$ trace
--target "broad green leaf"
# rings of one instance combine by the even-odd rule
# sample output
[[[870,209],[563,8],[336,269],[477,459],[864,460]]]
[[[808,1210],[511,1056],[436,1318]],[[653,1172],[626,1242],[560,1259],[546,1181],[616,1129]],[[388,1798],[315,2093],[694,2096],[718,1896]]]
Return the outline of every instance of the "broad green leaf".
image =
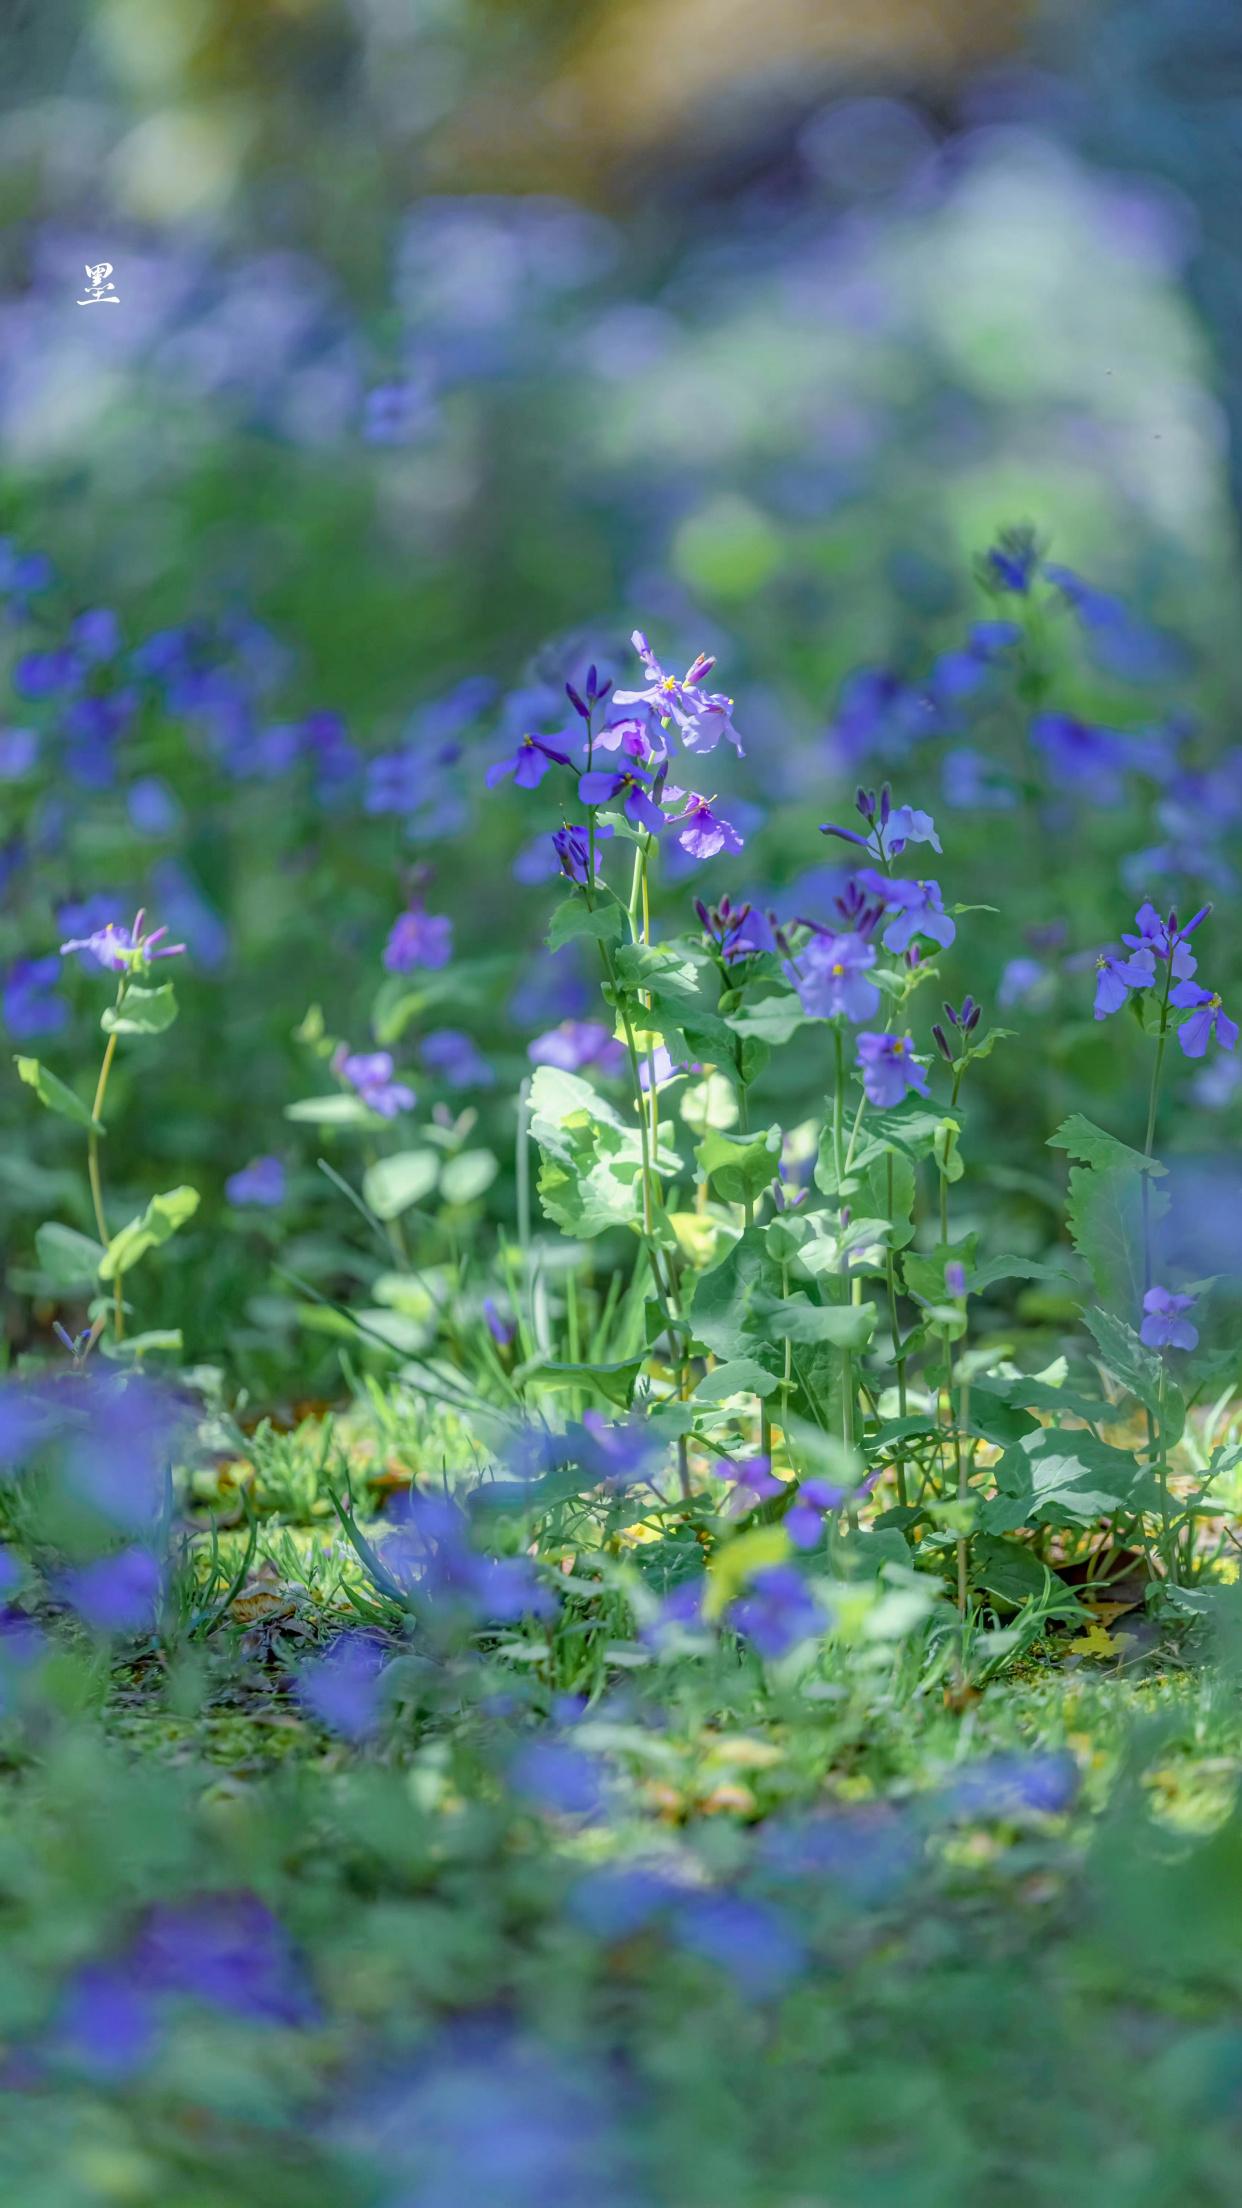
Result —
[[[1046,1281],[1072,1286],[1071,1276],[1065,1267],[1025,1256],[1004,1254],[987,1260],[968,1274],[968,1293],[976,1294],[1001,1281],[1012,1279]]]
[[[758,1136],[736,1136],[720,1130],[710,1130],[696,1147],[695,1156],[701,1170],[721,1200],[740,1203],[755,1200],[771,1183],[777,1175],[781,1145],[781,1130],[775,1126]]]
[[[1082,1164],[1104,1169],[1116,1166],[1123,1166],[1158,1177],[1162,1177],[1167,1169],[1156,1160],[1147,1157],[1097,1126],[1080,1113],[1069,1115],[1047,1140],[1048,1146],[1062,1149]]]
[[[696,1338],[725,1362],[748,1356],[758,1356],[767,1345],[762,1318],[755,1305],[759,1296],[779,1297],[781,1275],[779,1266],[768,1254],[762,1229],[751,1227],[736,1241],[718,1264],[697,1278],[689,1314]],[[777,1352],[771,1348],[770,1354],[775,1362]]]
[[[777,1047],[789,1041],[800,1028],[811,1023],[796,993],[791,990],[784,990],[744,1002],[725,1016],[727,1025],[739,1037],[761,1041],[770,1047]]]
[[[433,1149],[421,1148],[396,1153],[377,1161],[364,1173],[362,1189],[365,1202],[379,1219],[389,1221],[420,1201],[434,1189],[440,1174],[441,1159]]]
[[[342,1128],[375,1128],[377,1119],[359,1096],[343,1093],[299,1100],[284,1107],[284,1116],[292,1122]]]
[[[173,985],[169,983],[152,989],[131,986],[126,991],[119,1007],[107,1007],[101,1016],[100,1024],[105,1033],[121,1035],[155,1034],[165,1031],[177,1017],[177,1005]]]
[[[719,1365],[700,1380],[695,1390],[695,1401],[705,1403],[720,1402],[736,1394],[749,1393],[765,1397],[776,1391],[780,1384],[778,1376],[768,1371],[753,1358],[743,1357]]]
[[[612,898],[590,910],[582,896],[569,896],[558,906],[552,916],[547,937],[548,949],[555,951],[574,938],[587,937],[604,943],[619,944],[626,932],[626,916],[621,905]]]
[[[1085,1320],[1098,1345],[1106,1367],[1155,1418],[1160,1411],[1161,1360],[1158,1354],[1149,1350],[1131,1328],[1113,1314],[1097,1307],[1084,1312]]]
[[[128,1272],[150,1249],[163,1245],[197,1211],[200,1199],[197,1191],[186,1184],[152,1198],[143,1213],[131,1221],[112,1238],[99,1268],[100,1279],[110,1281]]]
[[[636,1380],[646,1360],[644,1354],[624,1361],[586,1364],[535,1360],[521,1368],[515,1377],[520,1380],[537,1379],[550,1388],[579,1387],[593,1388],[619,1407],[629,1408]]]
[[[1021,1517],[1009,1523],[1036,1522],[1084,1525],[1124,1508],[1147,1508],[1154,1499],[1153,1485],[1132,1454],[1112,1447],[1087,1434],[1040,1427],[1004,1454],[995,1468],[999,1498],[1021,1509]],[[994,1530],[1004,1530],[998,1522],[1005,1514],[987,1505],[983,1519]]]
[[[100,1135],[106,1132],[103,1124],[93,1119],[89,1108],[69,1087],[39,1061],[31,1057],[17,1056],[15,1062],[20,1079],[34,1090],[39,1099],[47,1108]]]
[[[642,1137],[636,1124],[628,1122],[580,1076],[542,1065],[535,1070],[530,1089],[531,1133],[543,1156],[537,1187],[546,1214],[573,1235],[590,1238],[618,1225],[636,1224],[641,1216]],[[678,1170],[677,1156],[663,1147],[652,1165],[659,1174]]]
[[[491,1186],[499,1170],[499,1164],[494,1154],[486,1149],[465,1150],[446,1162],[440,1177],[440,1190],[443,1200],[448,1204],[463,1205],[476,1200]]]
[[[873,1303],[813,1305],[805,1296],[794,1295],[786,1298],[761,1297],[760,1304],[767,1330],[775,1338],[805,1345],[826,1344],[841,1350],[858,1351],[868,1346],[875,1330],[877,1312]]]
[[[49,1222],[40,1226],[35,1232],[35,1244],[39,1265],[57,1289],[69,1290],[92,1284],[98,1277],[106,1254],[103,1246],[91,1237],[58,1222]]]

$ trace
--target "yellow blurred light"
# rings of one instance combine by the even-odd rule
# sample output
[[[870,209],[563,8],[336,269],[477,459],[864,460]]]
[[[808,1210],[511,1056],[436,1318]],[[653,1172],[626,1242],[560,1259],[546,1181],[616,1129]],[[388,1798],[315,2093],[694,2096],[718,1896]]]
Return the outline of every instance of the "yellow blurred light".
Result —
[[[222,203],[232,191],[250,129],[235,109],[166,108],[139,124],[122,142],[112,158],[117,195],[129,211],[145,219],[174,223],[206,212]]]

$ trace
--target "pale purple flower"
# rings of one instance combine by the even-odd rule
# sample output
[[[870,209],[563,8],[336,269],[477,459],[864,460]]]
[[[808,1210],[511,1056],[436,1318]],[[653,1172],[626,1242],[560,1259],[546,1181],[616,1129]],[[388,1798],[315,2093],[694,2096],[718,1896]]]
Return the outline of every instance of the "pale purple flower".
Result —
[[[536,789],[553,765],[570,765],[570,753],[560,750],[540,737],[527,733],[520,738],[515,750],[510,756],[493,764],[487,771],[485,780],[488,787],[493,787],[501,780],[510,775],[514,776],[515,786],[524,789]]]
[[[301,1667],[294,1688],[302,1707],[331,1731],[355,1742],[375,1734],[383,1720],[385,1693],[382,1681],[389,1651],[372,1632],[347,1630],[340,1633],[321,1654]]]
[[[60,1593],[88,1627],[99,1633],[132,1633],[151,1628],[157,1616],[163,1587],[163,1571],[157,1558],[146,1548],[135,1544],[114,1554],[61,1573],[58,1583]]]
[[[888,1034],[864,1033],[859,1036],[856,1063],[861,1073],[865,1097],[876,1108],[889,1109],[899,1104],[910,1090],[926,1097],[928,1092],[926,1071],[914,1057],[912,1036],[896,1037]]]
[[[593,1064],[603,1073],[619,1072],[625,1060],[624,1048],[604,1022],[568,1019],[534,1039],[528,1046],[528,1056],[534,1063],[550,1065],[570,1072],[578,1072]]]
[[[1140,1339],[1149,1347],[1160,1349],[1173,1347],[1191,1351],[1198,1345],[1199,1331],[1182,1315],[1194,1307],[1197,1300],[1193,1295],[1178,1294],[1160,1285],[1154,1285],[1143,1296],[1144,1315],[1140,1329]]]
[[[714,811],[711,802],[703,797],[690,792],[687,809],[669,822],[681,847],[696,859],[705,860],[725,851],[732,853],[740,852],[743,847],[743,838],[730,823]],[[670,790],[667,794],[671,799],[676,794]]]
[[[946,948],[954,942],[956,931],[955,921],[944,911],[940,886],[934,881],[895,879],[891,881],[870,872],[859,876],[860,882],[884,897],[886,905],[898,907],[896,916],[889,921],[882,939],[885,950],[898,954],[904,952],[916,937],[925,937]]]
[[[87,952],[101,966],[110,971],[134,973],[145,971],[153,960],[183,954],[187,948],[184,943],[164,944],[162,939],[168,932],[166,926],[143,935],[142,924],[145,914],[141,909],[129,929],[111,920],[85,938],[70,939],[60,945],[61,957],[77,951]]]
[[[880,991],[874,983],[864,977],[877,958],[874,945],[857,934],[814,935],[789,969],[804,1009],[811,1017],[842,1017],[858,1024],[875,1016],[880,1004]]]
[[[1110,952],[1103,952],[1096,959],[1097,979],[1093,1016],[1099,1021],[1118,1011],[1127,1000],[1129,992],[1150,986],[1154,978],[1154,967],[1149,954],[1137,953],[1125,960]]]
[[[421,1041],[419,1052],[423,1065],[450,1088],[479,1088],[495,1086],[495,1071],[482,1055],[473,1039],[463,1031],[446,1028],[431,1031]]]
[[[1177,1031],[1179,1044],[1186,1058],[1197,1059],[1205,1056],[1209,1042],[1214,1038],[1221,1048],[1231,1052],[1236,1046],[1239,1032],[1238,1025],[1224,1013],[1221,997],[1188,980],[1179,983],[1170,991],[1169,1004],[1179,1009],[1192,1008],[1190,1017],[1181,1024]]]
[[[732,724],[733,700],[723,694],[706,692],[701,687],[714,668],[714,658],[700,654],[681,679],[668,674],[659,663],[642,631],[633,631],[632,643],[642,662],[648,679],[644,689],[615,692],[616,705],[644,705],[663,723],[674,722],[687,752],[706,753],[713,750],[723,735],[742,754],[742,744]]]
[[[416,1101],[415,1092],[406,1085],[393,1079],[394,1061],[389,1052],[349,1053],[341,1050],[333,1060],[334,1070],[351,1086],[370,1109],[383,1118],[395,1118],[400,1111],[412,1109]]]
[[[273,1155],[262,1155],[225,1180],[225,1193],[231,1203],[237,1206],[277,1207],[284,1201],[286,1186],[285,1169],[280,1159]]]
[[[407,972],[419,967],[438,970],[448,964],[452,956],[453,922],[448,916],[430,914],[418,907],[402,913],[394,923],[383,953],[383,965],[390,972]]]
[[[570,880],[580,885],[586,884],[590,858],[591,840],[586,826],[567,824],[552,833],[552,841],[561,872]],[[597,823],[595,829],[595,852],[594,869],[596,880],[600,875],[603,857],[601,845],[614,836],[614,830],[609,824]]]
[[[784,1492],[784,1483],[772,1473],[770,1457],[756,1456],[745,1460],[722,1460],[719,1469],[720,1475],[733,1489],[728,1503],[734,1512],[741,1513],[749,1510],[759,1503]]]
[[[635,770],[592,770],[580,777],[578,792],[580,801],[589,808],[619,804],[630,826],[636,829],[642,828],[652,834],[660,834],[666,823],[664,814]]]
[[[69,1016],[68,1006],[55,992],[63,970],[55,954],[41,958],[16,960],[5,974],[1,998],[5,1024],[15,1040],[23,1042],[59,1032],[66,1026]]]

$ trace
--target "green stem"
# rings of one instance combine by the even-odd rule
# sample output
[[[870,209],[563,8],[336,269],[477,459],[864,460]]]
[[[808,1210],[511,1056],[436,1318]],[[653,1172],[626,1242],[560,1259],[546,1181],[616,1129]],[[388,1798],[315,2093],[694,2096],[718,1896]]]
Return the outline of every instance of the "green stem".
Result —
[[[99,1155],[99,1139],[94,1123],[88,1133],[88,1175],[97,1230],[101,1242],[106,1248],[110,1239],[104,1206]],[[110,1075],[116,1052],[117,1037],[114,1031],[109,1035],[103,1056],[91,1111],[92,1122],[101,1122]],[[118,1273],[113,1283],[113,1314],[115,1338],[120,1343],[124,1334],[124,1309],[121,1279]],[[127,977],[123,975],[118,984],[115,1009],[119,1011],[126,991]]]
[[[906,1359],[903,1353],[897,1302],[895,1255],[890,1243],[886,1249],[886,1270],[891,1339],[896,1367],[900,1418],[907,1416],[907,1398]],[[899,1507],[908,1507],[905,1449],[903,1441],[899,1446],[894,1466]],[[891,1233],[895,1196],[893,1152],[887,1152],[887,1209]]]

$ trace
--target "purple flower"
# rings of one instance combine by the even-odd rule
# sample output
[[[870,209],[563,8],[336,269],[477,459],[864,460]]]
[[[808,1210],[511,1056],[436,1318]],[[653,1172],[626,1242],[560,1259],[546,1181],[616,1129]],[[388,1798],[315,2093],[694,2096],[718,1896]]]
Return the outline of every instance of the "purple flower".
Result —
[[[743,849],[743,839],[729,822],[714,812],[711,803],[703,797],[690,793],[687,809],[670,821],[681,847],[696,859],[705,860],[725,851],[735,853]],[[666,793],[671,799],[681,794],[670,790]]]
[[[729,1623],[754,1644],[762,1658],[777,1659],[802,1641],[823,1632],[827,1621],[823,1610],[796,1568],[791,1565],[772,1565],[755,1573],[746,1594],[729,1607]]]
[[[863,976],[876,963],[875,945],[856,934],[826,935],[814,934],[789,970],[805,1012],[812,1017],[843,1017],[858,1024],[874,1016],[880,1004],[880,990]]]
[[[516,1330],[515,1325],[503,1317],[494,1299],[490,1297],[484,1297],[482,1305],[483,1317],[494,1342],[501,1348],[508,1348],[514,1340]]]
[[[151,1910],[130,1954],[133,1980],[155,1994],[191,2000],[263,2024],[303,2024],[314,2013],[303,1971],[284,1930],[270,1912],[253,1894],[206,1894],[191,1905],[161,1905]]]
[[[878,791],[859,788],[856,800],[857,810],[867,825],[868,833],[823,823],[820,832],[859,846],[882,863],[900,854],[908,843],[928,843],[939,853],[942,849],[932,815],[907,805],[892,808],[889,784]]]
[[[945,1267],[945,1288],[948,1295],[956,1299],[962,1299],[966,1294],[966,1274],[964,1265],[958,1260],[950,1260]]]
[[[11,537],[0,537],[0,597],[11,601],[15,612],[25,612],[25,598],[48,589],[55,579],[51,560],[43,553],[21,553]]]
[[[556,1814],[588,1819],[597,1815],[602,1805],[601,1776],[596,1760],[580,1749],[554,1739],[531,1742],[519,1750],[510,1767],[509,1778],[513,1791],[538,1807]]]
[[[736,1512],[741,1513],[749,1510],[762,1501],[784,1492],[784,1483],[772,1473],[770,1457],[757,1456],[746,1460],[734,1461],[722,1460],[719,1468],[721,1477],[731,1484],[732,1491],[728,1504]]]
[[[660,1043],[641,1057],[639,1067],[639,1080],[642,1090],[649,1091],[653,1077],[657,1088],[686,1074],[701,1072],[702,1068],[697,1062],[674,1062],[666,1045]]]
[[[143,935],[142,924],[145,914],[141,909],[129,929],[111,920],[87,937],[71,939],[60,945],[61,957],[76,951],[86,952],[104,968],[114,972],[136,974],[146,971],[153,960],[183,954],[186,949],[185,943],[165,944],[161,941],[168,931],[166,926]]]
[[[42,958],[16,960],[4,978],[2,999],[4,1019],[10,1033],[17,1040],[24,1041],[61,1032],[68,1020],[68,1009],[63,1000],[53,994],[61,975],[60,959],[53,955]]]
[[[1191,1016],[1178,1027],[1178,1042],[1186,1058],[1197,1059],[1205,1056],[1209,1041],[1214,1038],[1221,1048],[1232,1052],[1238,1041],[1238,1025],[1225,1014],[1220,996],[1200,987],[1191,980],[1179,982],[1170,992],[1169,1003],[1179,1009],[1192,1007]]]
[[[285,1169],[279,1157],[264,1154],[225,1180],[225,1193],[231,1203],[238,1206],[278,1207],[284,1200],[286,1191]]]
[[[373,1634],[363,1631],[343,1631],[331,1642],[323,1654],[302,1666],[296,1679],[296,1694],[303,1708],[329,1730],[358,1742],[375,1733],[382,1722],[384,1698],[382,1679],[388,1653],[386,1646]]]
[[[1144,959],[1170,961],[1174,981],[1186,981],[1196,972],[1197,962],[1188,947],[1187,939],[1211,913],[1211,905],[1204,905],[1183,925],[1179,925],[1175,911],[1163,918],[1149,901],[1143,901],[1136,914],[1135,933],[1123,934],[1122,940],[1138,956]]]
[[[355,1090],[365,1104],[380,1117],[392,1119],[401,1111],[412,1109],[416,1101],[415,1092],[406,1085],[393,1080],[394,1062],[389,1052],[349,1053],[341,1050],[333,1060],[334,1070]]]
[[[590,854],[590,838],[587,828],[568,824],[552,833],[552,841],[562,873],[570,880],[580,885],[586,884]],[[598,846],[615,835],[613,828],[606,824],[597,824],[595,831],[595,874],[598,879],[602,863],[602,854]]]
[[[856,1064],[862,1075],[864,1093],[871,1104],[881,1109],[896,1107],[910,1090],[928,1096],[926,1071],[913,1056],[912,1036],[896,1037],[886,1034],[864,1033],[859,1036]]]
[[[86,611],[74,620],[71,630],[72,643],[82,658],[92,664],[103,664],[115,658],[121,649],[121,635],[118,617],[112,609],[99,608]]]
[[[1124,960],[1111,953],[1101,953],[1096,961],[1097,981],[1093,1015],[1098,1022],[1119,1010],[1126,1001],[1130,991],[1150,986],[1154,978],[1154,969],[1149,959],[1140,953]]]
[[[1182,1314],[1192,1309],[1198,1299],[1192,1295],[1179,1295],[1160,1285],[1154,1285],[1143,1296],[1143,1318],[1140,1329],[1140,1339],[1149,1347],[1160,1349],[1175,1347],[1190,1351],[1198,1345],[1199,1332]]]
[[[375,445],[394,446],[406,444],[434,422],[436,413],[429,376],[422,379],[392,381],[373,387],[364,397],[361,433],[364,441]]]
[[[158,2045],[158,2021],[150,1994],[135,1983],[131,1964],[127,1962],[90,1964],[75,1972],[64,1989],[56,2017],[56,2040],[73,2061],[97,2077],[114,2080],[129,2077],[145,2066]]]
[[[732,724],[733,700],[725,695],[706,692],[701,687],[714,668],[714,658],[700,654],[681,679],[668,675],[656,658],[643,632],[634,630],[631,640],[648,677],[645,689],[615,692],[616,705],[645,705],[664,726],[675,722],[687,753],[707,753],[714,749],[723,735],[742,754],[742,744]]]
[[[612,804],[619,800],[626,819],[633,829],[643,828],[652,834],[659,834],[665,826],[665,815],[646,787],[636,768],[626,770],[593,770],[581,776],[578,791],[580,801],[589,808]]]
[[[419,967],[438,969],[448,964],[452,956],[453,923],[449,917],[428,914],[419,907],[402,913],[394,923],[383,953],[383,965],[390,972],[407,972]]]
[[[954,700],[972,695],[986,682],[990,673],[1021,640],[1022,630],[1018,624],[1006,621],[988,621],[973,625],[964,647],[944,653],[935,662],[931,670],[930,685],[940,699]]]
[[[488,788],[493,786],[512,773],[517,788],[536,789],[553,765],[570,765],[570,754],[555,748],[543,739],[528,733],[521,737],[513,754],[489,767],[485,778]]]
[[[925,689],[919,689],[882,667],[854,670],[842,686],[836,717],[828,733],[829,747],[835,763],[845,772],[855,771],[863,761],[875,753],[903,759],[918,739],[935,733],[937,723],[935,703]]]
[[[806,1950],[783,1910],[765,1901],[730,1893],[694,1894],[680,1902],[670,1921],[673,1935],[682,1947],[723,1968],[747,1998],[762,1999],[778,1995],[804,1969]]]
[[[1079,1788],[1078,1768],[1069,1753],[1046,1752],[1029,1755],[994,1755],[966,1767],[949,1783],[944,1804],[951,1816],[969,1818],[1009,1819],[1021,1814],[1058,1814],[1071,1807]]]
[[[1048,713],[1034,716],[1029,729],[1031,744],[1043,754],[1054,780],[1068,788],[1080,790],[1101,805],[1112,806],[1120,803],[1124,795],[1124,771],[1151,763],[1140,748],[1117,731],[1088,723],[1066,713]]]
[[[897,915],[887,925],[882,940],[885,949],[897,954],[904,952],[916,936],[923,936],[946,948],[954,942],[956,931],[955,921],[944,912],[939,884],[934,881],[887,880],[869,872],[859,876],[860,882],[884,897],[887,904],[898,907]]]
[[[997,990],[997,1005],[1003,1009],[1032,1002],[1042,995],[1050,978],[1037,960],[1027,957],[1019,957],[1009,961],[1003,969]]]
[[[0,781],[19,780],[31,772],[37,763],[39,747],[38,731],[27,728],[0,729]]]
[[[419,1052],[423,1065],[451,1088],[480,1088],[494,1086],[496,1074],[470,1036],[462,1031],[446,1028],[430,1031],[421,1041]]]
[[[602,1022],[568,1019],[533,1040],[528,1047],[528,1056],[534,1063],[550,1065],[571,1072],[577,1072],[590,1065],[595,1065],[602,1073],[615,1073],[624,1065],[625,1049]]]
[[[163,1573],[158,1559],[146,1548],[135,1544],[114,1554],[62,1573],[58,1581],[59,1591],[87,1626],[98,1633],[134,1633],[151,1628],[157,1616],[163,1587]]]
[[[1032,581],[1040,566],[1040,553],[1037,540],[1028,529],[1004,530],[997,544],[988,550],[982,563],[983,576],[993,589],[1003,594],[1027,595]]]
[[[638,719],[627,717],[604,725],[594,736],[590,744],[583,747],[591,751],[613,752],[621,750],[628,756],[642,762],[649,758],[652,749],[645,724]]]
[[[27,653],[14,666],[11,676],[12,686],[19,696],[30,699],[48,697],[73,688],[81,677],[82,663],[76,653],[67,646]]]

